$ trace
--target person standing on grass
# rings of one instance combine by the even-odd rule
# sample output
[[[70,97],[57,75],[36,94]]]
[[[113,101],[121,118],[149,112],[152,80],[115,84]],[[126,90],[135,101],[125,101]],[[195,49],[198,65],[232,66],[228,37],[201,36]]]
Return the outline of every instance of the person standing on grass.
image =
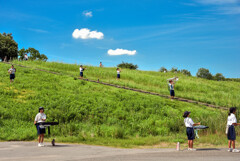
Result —
[[[173,77],[175,78],[171,78],[167,80],[169,81],[168,88],[170,92],[170,96],[172,100],[174,99],[175,95],[174,89],[175,83],[175,81],[178,81],[178,77]]]
[[[15,77],[16,70],[13,65],[12,65],[10,69],[9,68],[8,72],[10,75],[10,83],[12,83],[14,81]]]
[[[187,111],[185,111],[183,115],[184,119],[185,117],[184,121],[186,128],[186,132],[188,139],[188,150],[189,150],[193,151],[197,149],[193,149],[193,142],[195,138],[193,126],[195,126],[200,125],[200,121],[199,123],[194,123],[193,120],[189,117],[191,112]]]
[[[83,77],[83,71],[86,69],[82,67],[84,66],[80,65],[80,69],[79,67],[80,73],[80,79],[84,78]]]
[[[28,55],[26,53],[24,56],[24,60],[27,61],[28,59]]]
[[[120,74],[121,70],[119,68],[115,69],[117,70],[117,79],[120,79]]]
[[[101,61],[99,67],[103,67],[103,65]]]
[[[235,108],[237,107],[231,107],[229,110],[229,112],[227,122],[227,126],[228,130],[227,131],[228,145],[229,149],[227,150],[230,152],[240,152],[238,149],[235,149],[235,142],[236,138],[235,127],[233,126],[237,126],[240,125],[240,123],[237,123],[237,120],[235,114],[237,109]],[[232,146],[234,148],[231,148],[231,144]]]
[[[43,141],[44,141],[45,127],[43,125],[39,124],[36,123],[38,123],[45,122],[46,118],[46,115],[44,113],[44,108],[42,107],[39,108],[39,113],[37,114],[35,118],[34,123],[36,125],[38,136],[38,147],[42,147],[44,146]]]

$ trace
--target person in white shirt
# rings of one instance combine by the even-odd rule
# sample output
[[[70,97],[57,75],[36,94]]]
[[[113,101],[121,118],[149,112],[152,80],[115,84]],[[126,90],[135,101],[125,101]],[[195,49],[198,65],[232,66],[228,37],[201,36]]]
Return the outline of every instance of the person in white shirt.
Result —
[[[193,140],[195,139],[193,126],[195,126],[200,125],[200,121],[199,123],[194,123],[192,119],[189,117],[191,112],[187,111],[185,111],[183,115],[184,119],[185,117],[184,121],[186,128],[186,132],[188,139],[188,150],[195,150],[197,149],[193,149]]]
[[[10,69],[9,68],[8,72],[10,75],[10,83],[12,83],[14,81],[15,77],[16,70],[13,65],[12,65]]]
[[[84,78],[83,77],[83,71],[87,68],[83,68],[83,66],[81,64],[79,69],[80,71],[80,79]]]
[[[28,61],[26,60],[28,60],[28,55],[26,53],[24,56],[24,60]]]
[[[236,138],[235,127],[233,126],[237,126],[240,125],[240,123],[237,123],[237,120],[235,115],[236,111],[236,107],[231,107],[229,110],[229,112],[227,121],[227,125],[228,131],[227,129],[228,144],[229,150],[227,151],[232,152],[240,152],[239,150],[235,149],[235,142]],[[232,144],[233,150],[231,147]]]
[[[119,68],[115,69],[117,70],[117,79],[120,79],[120,74],[121,70]]]
[[[178,82],[178,77],[176,77],[168,79],[169,82],[168,87],[170,92],[170,96],[172,100],[173,100],[175,96],[174,87],[177,80]]]
[[[46,115],[44,113],[44,108],[42,107],[39,108],[39,113],[37,114],[35,118],[34,123],[36,125],[38,136],[38,146],[41,147],[45,145],[43,145],[45,130],[45,128],[42,124],[41,126],[41,122],[45,122],[46,118]]]

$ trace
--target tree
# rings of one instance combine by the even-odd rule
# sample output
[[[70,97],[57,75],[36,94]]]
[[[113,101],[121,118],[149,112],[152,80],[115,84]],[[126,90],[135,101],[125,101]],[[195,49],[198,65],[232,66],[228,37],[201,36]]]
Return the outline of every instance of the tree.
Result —
[[[25,49],[23,48],[19,50],[18,53],[19,59],[22,60],[24,59],[24,55],[27,53]]]
[[[172,67],[172,70],[171,68],[170,72],[177,73],[180,71],[176,68]]]
[[[7,62],[9,59],[13,59],[18,57],[18,45],[13,38],[12,34],[10,33],[6,34],[8,33],[3,33],[2,35],[0,32],[0,57],[3,61],[6,56],[7,58]]]
[[[165,67],[161,67],[159,70],[159,72],[168,72],[168,71]]]
[[[224,81],[225,79],[225,77],[221,74],[223,73],[216,73],[214,77],[214,80],[220,81]]]
[[[20,60],[23,60],[25,54],[30,54],[29,59],[30,60],[36,60],[47,61],[48,57],[46,55],[42,54],[39,54],[41,53],[37,50],[33,48],[30,47],[27,49],[22,48],[20,51],[19,49],[18,56],[20,56]]]
[[[210,80],[214,78],[213,77],[211,73],[210,73],[208,69],[202,68],[200,68],[197,73],[196,75],[198,76],[196,77],[208,79]]]
[[[180,72],[184,74],[184,75],[191,76],[191,72],[185,69],[182,69]]]
[[[122,68],[124,68],[136,70],[138,67],[138,66],[131,63],[127,63],[123,62],[122,63],[117,65],[117,67]]]

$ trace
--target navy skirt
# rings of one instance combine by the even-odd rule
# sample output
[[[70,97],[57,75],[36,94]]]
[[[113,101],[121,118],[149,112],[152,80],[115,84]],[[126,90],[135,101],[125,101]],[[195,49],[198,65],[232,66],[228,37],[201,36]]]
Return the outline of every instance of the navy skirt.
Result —
[[[175,96],[175,94],[174,90],[170,90],[170,96]]]
[[[10,79],[15,79],[15,74],[10,74]]]
[[[193,128],[188,127],[186,128],[186,132],[188,139],[189,140],[194,140],[195,139],[194,130]]]
[[[46,132],[45,128],[40,128],[40,126],[38,125],[36,125],[37,131],[38,136],[40,134],[45,134]]]
[[[117,78],[120,78],[120,74],[117,74]]]
[[[231,125],[228,130],[228,136],[227,134],[228,140],[236,140],[236,138],[235,127],[232,125]]]
[[[80,72],[80,76],[83,77],[83,72]]]

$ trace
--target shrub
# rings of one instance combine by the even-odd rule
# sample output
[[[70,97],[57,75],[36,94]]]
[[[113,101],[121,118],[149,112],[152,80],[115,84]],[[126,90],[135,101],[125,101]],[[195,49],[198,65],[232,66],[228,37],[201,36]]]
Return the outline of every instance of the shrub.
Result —
[[[216,73],[215,77],[214,75],[214,80],[220,81],[224,81],[225,79],[225,77],[221,74],[223,73]]]
[[[202,78],[209,79],[209,80],[213,79],[213,77],[211,73],[210,73],[208,69],[202,68],[200,68],[197,73],[196,76],[200,78]]]
[[[136,70],[138,67],[138,66],[131,63],[122,62],[122,63],[117,65],[117,67],[122,68],[124,68]]]
[[[191,72],[185,69],[182,69],[180,72],[184,74],[184,75],[191,76]]]
[[[165,67],[161,67],[159,70],[159,72],[168,72],[168,71]]]

